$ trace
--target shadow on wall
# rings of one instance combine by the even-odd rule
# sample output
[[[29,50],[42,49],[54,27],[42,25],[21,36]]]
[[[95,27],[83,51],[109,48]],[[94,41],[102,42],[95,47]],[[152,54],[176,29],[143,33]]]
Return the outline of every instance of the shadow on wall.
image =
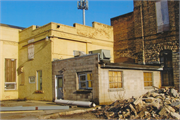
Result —
[[[130,58],[126,57],[121,57],[118,59],[116,59],[116,63],[135,63],[135,59]]]

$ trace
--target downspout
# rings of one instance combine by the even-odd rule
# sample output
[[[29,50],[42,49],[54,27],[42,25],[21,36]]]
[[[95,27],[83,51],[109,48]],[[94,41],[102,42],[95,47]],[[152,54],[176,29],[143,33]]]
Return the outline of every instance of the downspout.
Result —
[[[90,54],[88,52],[88,43],[86,43],[86,54]]]
[[[142,5],[140,7],[141,17],[141,21],[142,35],[142,47],[143,55],[142,56],[143,60],[143,64],[145,64],[145,58],[144,45],[144,38],[145,40],[144,35],[144,27],[143,23],[144,24],[143,19],[143,15],[142,11],[143,13],[142,9],[143,5],[143,1],[142,0]]]

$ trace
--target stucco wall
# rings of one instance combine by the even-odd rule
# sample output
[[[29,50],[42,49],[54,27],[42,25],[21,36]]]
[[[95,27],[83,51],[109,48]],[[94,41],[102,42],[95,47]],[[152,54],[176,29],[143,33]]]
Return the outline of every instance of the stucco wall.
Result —
[[[51,55],[51,43],[52,42],[43,40],[34,43],[34,59],[32,60],[28,60],[28,51],[27,40],[20,43],[19,46],[19,70],[22,66],[23,70],[23,73],[20,73],[19,76],[19,99],[24,99],[43,100],[52,101],[52,86],[51,82],[52,74],[51,68],[52,70]],[[35,92],[37,89],[37,74],[37,70],[42,70],[42,92],[44,93],[35,93]],[[29,78],[30,76],[34,76],[35,78],[35,83],[31,83],[29,82]],[[36,41],[40,39],[42,37],[46,37],[44,36],[40,36],[40,38],[36,37],[35,40]],[[21,83],[21,81],[24,81],[24,84]],[[21,76],[24,74],[24,77]],[[23,46],[24,45],[26,46]]]
[[[61,59],[69,58],[73,57],[73,50],[77,50],[85,52],[87,55],[89,51],[93,50],[102,49],[106,49],[110,50],[111,54],[111,62],[114,62],[113,45],[114,40],[113,37],[113,28],[114,27],[103,24],[95,22],[93,22],[92,27],[79,24],[75,23],[74,26],[74,27],[64,25],[56,23],[51,23],[52,30],[51,33],[52,37],[51,40],[53,41],[52,44],[52,58]]]
[[[8,26],[0,26],[0,70],[0,100],[7,100],[14,99],[18,99],[18,80],[17,71],[16,74],[16,89],[14,90],[5,90],[5,58],[12,59],[16,59],[16,69],[18,66],[18,48],[19,34],[19,30],[21,29],[12,28]]]
[[[138,97],[143,94],[149,91],[153,90],[153,88],[152,87],[148,88],[145,88],[144,85],[144,81],[143,72],[147,72],[148,71],[143,70],[134,70],[116,69],[99,69],[99,103],[100,105],[107,104],[111,103],[118,99],[125,99],[133,97],[131,96]],[[116,71],[122,71],[122,74],[123,88],[111,89],[109,89],[109,70]],[[157,87],[161,87],[161,82],[160,71],[149,71],[148,72],[152,72],[153,76],[153,85]]]
[[[112,61],[113,63],[113,27],[103,24],[95,22],[93,23],[93,27],[86,26],[75,23],[73,27],[60,24],[51,22],[43,26],[38,27],[33,25],[25,29],[20,32],[19,41],[19,69],[22,68],[24,69],[24,72],[19,74],[19,76],[25,76],[23,77],[19,77],[19,82],[25,80],[24,84],[19,83],[19,98],[22,99],[48,100],[53,100],[52,89],[52,67],[51,62],[55,59],[62,59],[69,58],[73,57],[73,50],[83,51],[86,53],[91,50],[102,49],[107,49],[111,51]],[[43,78],[43,94],[34,93],[36,89],[36,83],[29,83],[29,76],[36,76],[36,70],[42,70]],[[28,40],[32,40],[30,39],[34,39],[34,60],[28,60]],[[48,40],[44,39],[49,36]]]

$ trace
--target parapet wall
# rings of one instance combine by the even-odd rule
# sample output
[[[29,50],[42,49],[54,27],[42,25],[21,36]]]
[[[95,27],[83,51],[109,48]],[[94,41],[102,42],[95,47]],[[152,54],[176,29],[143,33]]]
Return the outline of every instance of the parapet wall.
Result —
[[[92,27],[83,25],[76,23],[73,26],[73,27],[57,23],[52,22],[40,27],[38,27],[34,25],[29,27],[25,29],[20,32],[20,41],[23,40],[27,39],[31,39],[33,37],[41,34],[44,33],[51,31],[57,31],[72,34],[87,37],[97,39],[101,39],[111,41],[113,41],[113,27],[108,25],[102,24],[97,22],[93,22],[92,25]]]

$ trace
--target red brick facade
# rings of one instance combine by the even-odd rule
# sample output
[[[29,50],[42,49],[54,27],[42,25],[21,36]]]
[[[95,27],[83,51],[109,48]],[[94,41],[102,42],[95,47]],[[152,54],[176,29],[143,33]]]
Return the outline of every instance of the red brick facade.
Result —
[[[179,57],[178,51],[179,53],[179,1],[171,0],[173,1],[168,1],[169,26],[169,30],[159,33],[157,32],[156,1],[151,1],[147,0],[149,1],[134,1],[134,11],[130,13],[113,18],[111,18],[111,24],[114,28],[114,54],[115,62],[137,63],[154,64],[159,64],[161,63],[160,56],[160,52],[164,50],[168,50],[172,51],[172,66],[173,72],[174,86],[179,89],[179,77],[177,69],[179,68],[179,65],[175,66],[176,61]],[[175,56],[174,54],[178,54]]]

